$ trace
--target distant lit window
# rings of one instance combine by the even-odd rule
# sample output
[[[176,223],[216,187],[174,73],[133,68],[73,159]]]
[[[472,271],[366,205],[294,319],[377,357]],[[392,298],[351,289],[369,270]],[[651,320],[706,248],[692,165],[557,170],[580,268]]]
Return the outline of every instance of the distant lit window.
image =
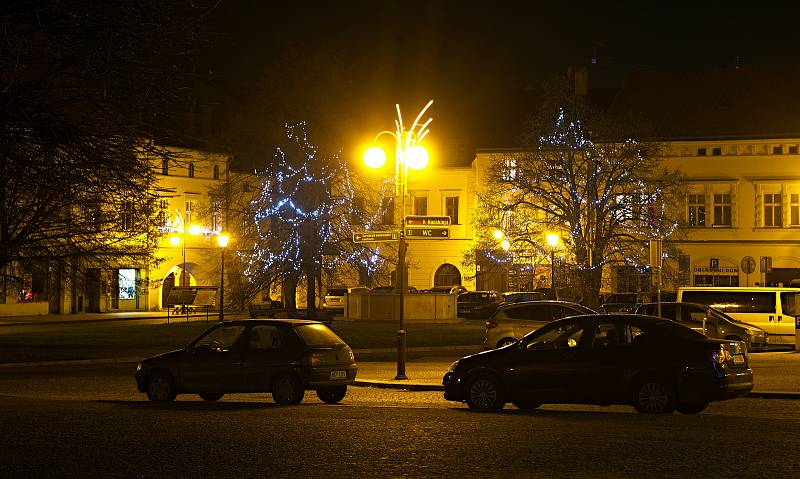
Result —
[[[773,146],[772,154],[778,155],[783,154],[783,150],[782,146]]]
[[[715,156],[719,156],[722,154],[722,150],[721,147],[716,147],[712,149],[712,155]]]
[[[451,218],[451,224],[459,224],[458,212],[459,206],[459,196],[453,196],[451,197],[445,197],[445,214]]]
[[[704,227],[706,223],[706,216],[705,195],[701,194],[690,194],[688,197],[688,222],[690,227]]]
[[[781,194],[777,193],[774,194],[770,193],[768,194],[764,194],[764,227],[782,227],[782,217]]]
[[[427,196],[414,196],[414,215],[427,215],[428,207],[427,209],[428,204],[428,200]]]
[[[697,151],[697,156],[706,156],[706,148],[698,148]]]
[[[119,288],[119,300],[131,300],[135,299],[136,287],[136,269],[120,269],[118,278]]]
[[[788,154],[798,154],[798,145],[788,146]]]
[[[188,166],[188,176],[192,178],[195,176],[195,167],[193,162],[190,162]]]
[[[731,226],[731,194],[714,194],[714,221],[713,226],[719,227],[720,226]]]
[[[168,159],[164,159],[162,162],[162,175],[167,176],[169,175],[169,161]]]

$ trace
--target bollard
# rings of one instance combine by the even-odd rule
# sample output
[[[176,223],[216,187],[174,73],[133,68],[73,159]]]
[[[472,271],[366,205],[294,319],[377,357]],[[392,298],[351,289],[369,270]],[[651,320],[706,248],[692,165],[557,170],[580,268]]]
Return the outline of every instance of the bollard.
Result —
[[[406,331],[402,329],[398,331],[398,351],[397,374],[394,380],[407,380],[408,378],[405,371],[406,359]]]

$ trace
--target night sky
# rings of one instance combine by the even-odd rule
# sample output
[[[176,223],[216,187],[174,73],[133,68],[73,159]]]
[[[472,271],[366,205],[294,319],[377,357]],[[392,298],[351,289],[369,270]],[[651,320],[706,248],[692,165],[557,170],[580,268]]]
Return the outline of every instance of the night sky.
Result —
[[[252,0],[226,0],[209,16],[211,43],[205,59],[211,79],[231,105],[267,93],[298,106],[276,111],[275,116],[301,115],[310,108],[322,111],[320,123],[336,130],[345,152],[368,140],[376,131],[393,127],[394,103],[399,103],[408,117],[417,112],[428,99],[434,99],[431,141],[462,139],[475,148],[514,146],[531,107],[526,99],[544,80],[575,65],[592,65],[591,82],[593,87],[619,87],[632,69],[681,70],[746,68],[774,68],[799,62],[800,44],[795,32],[799,9],[729,8],[714,6],[723,2],[701,2],[712,6],[696,8],[614,7],[597,5],[552,7],[532,2],[272,2]]]

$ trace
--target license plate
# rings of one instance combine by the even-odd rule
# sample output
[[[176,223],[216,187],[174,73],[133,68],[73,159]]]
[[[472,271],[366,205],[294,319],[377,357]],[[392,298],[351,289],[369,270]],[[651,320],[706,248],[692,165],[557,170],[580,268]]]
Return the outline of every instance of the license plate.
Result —
[[[343,370],[340,370],[336,371],[331,371],[330,376],[330,380],[346,379],[347,377],[347,372]]]
[[[733,355],[733,363],[736,365],[745,364],[745,359],[743,355]]]

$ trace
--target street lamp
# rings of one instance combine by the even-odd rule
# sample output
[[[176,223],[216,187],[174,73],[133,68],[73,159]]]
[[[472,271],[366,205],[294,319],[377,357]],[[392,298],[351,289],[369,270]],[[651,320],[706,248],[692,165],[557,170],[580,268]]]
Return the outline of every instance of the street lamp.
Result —
[[[556,294],[555,267],[555,249],[559,242],[560,238],[558,234],[554,233],[547,233],[546,238],[551,250],[551,289],[553,294]]]
[[[220,291],[219,314],[219,322],[224,322],[224,253],[229,241],[229,236],[224,234],[220,233],[217,238],[221,253],[221,268]]]
[[[434,101],[430,100],[420,112],[408,130],[404,126],[399,104],[396,104],[397,116],[395,131],[380,131],[373,140],[377,143],[378,138],[385,134],[392,136],[395,140],[395,196],[400,196],[400,228],[398,252],[398,266],[396,270],[396,288],[399,292],[399,319],[397,373],[395,380],[408,380],[405,373],[406,351],[406,332],[404,328],[404,297],[407,286],[407,278],[405,272],[405,252],[406,248],[404,220],[405,212],[405,202],[408,186],[408,169],[420,170],[426,167],[429,160],[429,156],[425,148],[418,144],[430,132],[427,128],[433,118],[429,118],[424,124],[418,123],[426,111]],[[371,168],[380,168],[386,163],[386,153],[380,148],[375,146],[365,151],[363,158],[364,162]]]

